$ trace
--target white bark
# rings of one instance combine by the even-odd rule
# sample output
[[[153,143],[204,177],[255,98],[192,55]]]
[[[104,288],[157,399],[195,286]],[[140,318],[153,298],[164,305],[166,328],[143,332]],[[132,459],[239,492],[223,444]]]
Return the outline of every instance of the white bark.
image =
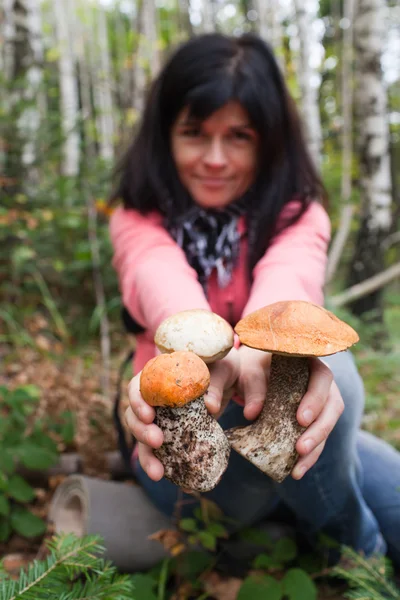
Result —
[[[364,215],[368,217],[368,230],[379,230],[385,232],[390,229],[392,221],[392,214],[391,210],[392,196],[389,145],[389,128],[387,114],[387,93],[383,83],[381,59],[386,32],[385,27],[385,0],[359,0],[358,13],[355,22],[355,45],[357,56],[357,84],[355,97],[356,111],[358,122],[358,144],[361,161],[360,183],[363,197]]]
[[[0,53],[1,61],[0,68],[7,83],[13,78],[15,58],[14,53],[15,27],[15,21],[13,11],[13,0],[3,0],[1,19],[1,35],[3,43],[0,47]],[[7,93],[6,86],[0,86],[0,100],[4,110],[8,113],[12,104],[10,95]],[[5,144],[0,144],[0,173],[4,173],[7,155],[6,154]]]
[[[75,21],[76,41],[74,49],[79,69],[80,95],[82,106],[82,111],[83,127],[85,131],[85,150],[86,156],[92,157],[94,153],[94,142],[97,141],[97,130],[96,132],[92,103],[92,77],[93,63],[91,53],[93,45],[92,40],[93,32],[89,25],[90,20],[88,12],[92,9],[82,2],[73,1],[73,9],[75,9]]]
[[[350,233],[353,210],[350,200],[352,188],[352,135],[353,121],[352,117],[353,103],[353,29],[355,6],[355,0],[344,0],[343,11],[343,16],[350,25],[343,30],[343,36],[341,70],[342,121],[342,167],[341,194],[342,204],[338,231],[332,243],[329,254],[327,272],[327,282],[331,281],[336,271],[347,240]]]
[[[258,35],[272,46],[277,60],[283,72],[285,67],[282,55],[283,41],[283,35],[282,26],[279,15],[279,4],[274,0],[253,0],[253,4],[258,16],[256,23],[256,27]]]
[[[1,19],[1,34],[3,42],[0,53],[1,61],[1,70],[8,82],[13,75],[14,67],[14,58],[13,45],[15,37],[15,21],[13,11],[13,0],[3,0]]]
[[[187,39],[193,35],[193,29],[190,18],[190,0],[178,0],[179,21],[180,25],[181,33],[181,37]]]
[[[54,10],[56,31],[59,54],[59,79],[60,91],[61,123],[64,140],[63,147],[63,152],[62,173],[67,176],[77,176],[79,169],[79,164],[80,152],[79,145],[80,141],[78,129],[79,105],[78,92],[74,58],[72,48],[71,39],[73,34],[70,30],[70,17],[69,0],[53,0],[53,6]]]
[[[26,74],[26,86],[24,92],[24,98],[30,105],[23,110],[18,123],[24,143],[22,150],[22,164],[28,168],[28,180],[37,182],[38,175],[33,172],[29,167],[34,163],[37,157],[37,148],[38,136],[41,120],[41,106],[43,111],[45,101],[41,89],[43,77],[43,48],[41,28],[41,17],[39,4],[39,0],[25,0],[24,4],[26,12],[26,27],[28,46],[30,55],[27,62],[28,64]]]
[[[100,152],[100,156],[105,160],[112,160],[114,157],[114,137],[115,131],[113,115],[113,103],[112,84],[113,78],[110,60],[110,54],[105,10],[101,4],[96,7],[97,27],[96,52],[97,56],[96,83],[94,91],[96,100],[96,107],[98,111],[98,121]]]
[[[117,82],[118,93],[120,100],[120,106],[123,110],[129,107],[131,103],[131,88],[132,76],[131,67],[128,68],[128,50],[127,41],[128,33],[126,30],[123,18],[117,5],[114,15],[115,21],[115,31],[117,39],[116,44],[117,70],[116,78]]]
[[[202,32],[207,33],[216,32],[216,24],[217,8],[215,0],[203,0],[202,19]]]
[[[318,97],[318,88],[314,81],[316,72],[310,65],[311,53],[310,35],[312,37],[312,16],[303,0],[294,0],[300,44],[299,53],[299,69],[298,76],[301,93],[301,103],[303,119],[309,151],[317,167],[320,167],[322,146],[322,131],[319,108]]]
[[[144,105],[146,90],[149,79],[155,76],[159,71],[161,62],[158,47],[158,39],[157,16],[155,0],[143,0],[140,8],[137,27],[138,27],[138,43],[134,65],[134,70],[133,74],[134,82],[134,98],[133,105],[138,117],[142,113]]]

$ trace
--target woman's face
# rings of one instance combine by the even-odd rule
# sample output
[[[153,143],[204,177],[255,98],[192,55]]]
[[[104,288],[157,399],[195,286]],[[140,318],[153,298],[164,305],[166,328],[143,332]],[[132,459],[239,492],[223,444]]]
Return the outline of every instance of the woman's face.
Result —
[[[258,134],[251,126],[247,113],[238,101],[231,101],[202,121],[194,120],[188,116],[188,107],[182,110],[172,127],[171,140],[172,152],[180,180],[197,204],[205,208],[223,208],[241,196],[248,189],[255,179],[257,164]]]

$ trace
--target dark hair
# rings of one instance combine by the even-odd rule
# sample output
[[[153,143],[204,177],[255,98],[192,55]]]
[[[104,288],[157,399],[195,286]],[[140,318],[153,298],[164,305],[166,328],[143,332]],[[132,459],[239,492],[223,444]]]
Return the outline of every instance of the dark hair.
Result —
[[[170,144],[171,128],[181,110],[188,105],[191,116],[203,120],[231,100],[238,100],[248,113],[252,126],[260,133],[259,165],[258,174],[251,193],[247,215],[249,242],[249,273],[264,253],[276,231],[277,218],[285,204],[296,197],[300,201],[299,210],[284,226],[290,225],[300,218],[312,199],[326,200],[326,193],[308,152],[303,136],[300,120],[294,103],[288,91],[273,53],[267,44],[254,34],[231,37],[220,34],[208,34],[193,38],[184,44],[171,56],[151,87],[141,123],[136,136],[117,168],[118,183],[111,197],[111,202],[121,198],[125,207],[145,213],[155,209],[166,217],[166,222],[182,214],[194,203],[180,182],[173,160]]]

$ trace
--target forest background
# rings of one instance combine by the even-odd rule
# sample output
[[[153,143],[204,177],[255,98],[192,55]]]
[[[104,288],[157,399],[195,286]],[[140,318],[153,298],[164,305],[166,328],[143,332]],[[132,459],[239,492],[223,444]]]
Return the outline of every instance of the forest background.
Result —
[[[60,451],[78,450],[85,458],[84,472],[105,476],[103,452],[117,448],[111,413],[117,371],[123,357],[134,341],[126,337],[120,317],[121,299],[111,263],[107,199],[110,191],[112,168],[140,118],[148,83],[175,45],[195,34],[215,30],[228,33],[257,32],[273,46],[290,89],[300,109],[309,146],[328,190],[333,233],[327,276],[326,306],[356,327],[361,339],[354,352],[366,386],[366,411],[363,426],[400,448],[400,47],[400,8],[396,0],[142,0],[0,0],[0,360],[0,382],[8,390],[34,385],[38,399],[35,415],[51,414],[74,432],[58,446]]]

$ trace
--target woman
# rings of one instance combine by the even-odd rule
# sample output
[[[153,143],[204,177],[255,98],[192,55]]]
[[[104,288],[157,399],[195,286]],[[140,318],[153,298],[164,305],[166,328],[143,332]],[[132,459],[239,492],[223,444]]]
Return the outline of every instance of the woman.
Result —
[[[126,420],[138,443],[137,476],[155,504],[164,512],[172,515],[179,490],[163,477],[163,467],[151,451],[162,444],[162,432],[153,422],[155,411],[142,400],[139,390],[139,372],[156,351],[152,339],[161,320],[183,309],[209,308],[234,324],[247,313],[278,300],[298,299],[323,304],[323,289],[330,224],[324,208],[325,192],[306,149],[297,112],[269,47],[253,34],[235,38],[213,34],[191,39],[172,56],[152,86],[141,126],[121,165],[119,181],[112,199],[123,199],[124,208],[118,208],[111,219],[111,236],[115,251],[114,260],[126,309],[143,330],[137,335],[137,349]],[[312,542],[320,531],[369,555],[388,550],[400,564],[400,492],[400,455],[387,445],[359,431],[364,401],[362,384],[349,352],[310,362],[311,372],[309,388],[298,409],[298,422],[307,428],[297,443],[299,459],[290,477],[278,485],[233,451],[226,473],[216,488],[207,495],[242,525],[253,525],[269,517],[278,505],[284,505],[294,516],[297,528]],[[267,385],[265,374],[271,357],[244,346],[233,349],[226,358],[212,366],[207,406],[225,429],[254,419],[260,412]],[[223,392],[234,387],[241,394],[245,409],[233,401],[222,407]]]

